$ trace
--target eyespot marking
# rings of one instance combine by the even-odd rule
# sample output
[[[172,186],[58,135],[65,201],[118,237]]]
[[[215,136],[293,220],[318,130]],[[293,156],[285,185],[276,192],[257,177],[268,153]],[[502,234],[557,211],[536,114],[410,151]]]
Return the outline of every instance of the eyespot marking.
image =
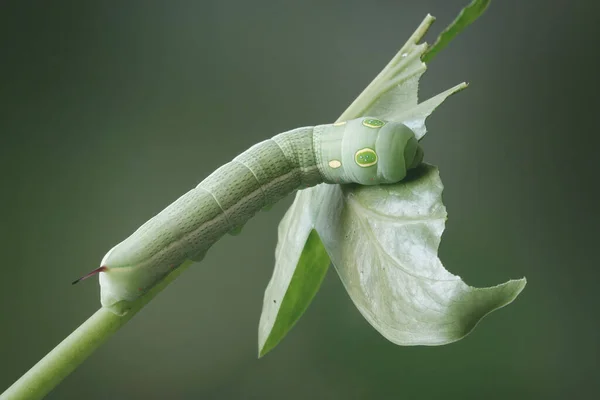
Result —
[[[332,169],[336,169],[340,167],[341,167],[341,162],[338,160],[330,160],[328,163],[329,167],[334,168]]]
[[[378,159],[376,152],[370,148],[365,148],[358,150],[355,154],[355,162],[361,167],[368,167],[376,164]]]
[[[362,121],[362,124],[367,127],[372,128],[379,128],[385,125],[385,122],[378,119],[371,118],[367,118]]]
[[[332,125],[334,126],[341,126],[346,124],[348,122],[346,121],[339,121],[341,122],[337,122]]]

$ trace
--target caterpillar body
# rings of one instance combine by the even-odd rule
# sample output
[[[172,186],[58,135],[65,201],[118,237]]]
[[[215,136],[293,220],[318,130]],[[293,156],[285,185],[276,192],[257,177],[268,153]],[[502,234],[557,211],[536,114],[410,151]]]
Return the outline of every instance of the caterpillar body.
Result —
[[[156,284],[173,269],[187,260],[200,261],[212,245],[227,232],[234,234],[257,212],[297,190],[323,183],[375,185],[398,182],[406,176],[407,171],[419,165],[423,157],[423,152],[412,130],[402,123],[383,121],[377,118],[365,117],[340,123],[299,128],[282,133],[255,145],[215,171],[205,179],[139,228],[130,236],[110,250],[102,260],[101,267],[86,276],[100,272],[101,300],[103,307],[110,307],[122,301],[133,301]]]

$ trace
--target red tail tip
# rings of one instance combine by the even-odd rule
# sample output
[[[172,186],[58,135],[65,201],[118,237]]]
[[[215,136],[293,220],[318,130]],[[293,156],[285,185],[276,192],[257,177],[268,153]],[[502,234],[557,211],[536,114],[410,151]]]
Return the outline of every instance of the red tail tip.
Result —
[[[72,282],[72,285],[84,280],[99,273],[108,270],[108,267],[104,266],[102,266],[98,268],[83,276],[76,280]]]

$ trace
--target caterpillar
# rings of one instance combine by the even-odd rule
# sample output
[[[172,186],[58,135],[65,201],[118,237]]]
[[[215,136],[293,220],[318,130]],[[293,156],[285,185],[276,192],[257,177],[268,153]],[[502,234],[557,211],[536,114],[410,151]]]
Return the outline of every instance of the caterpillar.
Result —
[[[187,260],[200,261],[212,245],[226,233],[237,234],[246,222],[260,210],[273,204],[294,191],[314,186],[321,183],[340,184],[356,183],[363,185],[392,184],[401,181],[410,169],[417,167],[422,162],[423,152],[412,130],[402,123],[384,121],[370,116],[332,124],[298,128],[282,133],[255,145],[215,171],[194,188],[186,193],[144,224],[126,239],[112,248],[101,261],[101,266],[73,283],[77,282],[99,273],[102,306],[110,307],[121,301],[133,301],[151,288],[172,270]]]

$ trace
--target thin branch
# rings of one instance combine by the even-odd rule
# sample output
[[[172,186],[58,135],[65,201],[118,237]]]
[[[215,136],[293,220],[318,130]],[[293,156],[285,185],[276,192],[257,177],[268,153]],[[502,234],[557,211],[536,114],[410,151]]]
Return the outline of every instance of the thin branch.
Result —
[[[147,293],[130,304],[131,307],[126,314],[120,316],[105,308],[101,308],[82,324],[11,386],[0,396],[0,400],[27,400],[40,399],[44,397],[99,347],[103,343],[135,315],[153,298],[182,273],[193,262],[186,262],[172,272],[156,286]]]

